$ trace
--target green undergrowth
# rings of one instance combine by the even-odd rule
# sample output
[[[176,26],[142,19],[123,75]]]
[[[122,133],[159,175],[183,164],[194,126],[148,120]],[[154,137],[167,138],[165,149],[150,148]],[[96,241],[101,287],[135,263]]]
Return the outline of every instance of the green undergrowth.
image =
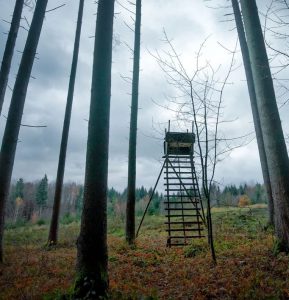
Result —
[[[274,236],[272,228],[266,228],[267,220],[267,210],[264,206],[258,207],[251,206],[244,208],[216,208],[212,210],[214,239],[217,258],[217,265],[212,264],[207,238],[193,240],[189,246],[166,248],[165,216],[146,216],[135,245],[130,247],[125,241],[125,221],[121,216],[108,217],[108,252],[110,284],[110,299],[247,299],[289,299],[289,275],[288,271],[289,257],[284,254],[274,255],[272,250],[274,245]],[[6,286],[5,290],[0,291],[0,299],[69,299],[75,278],[76,242],[79,233],[80,221],[67,214],[60,223],[59,242],[56,246],[49,249],[44,247],[47,241],[49,227],[49,223],[32,225],[26,223],[22,226],[6,227],[5,236],[5,257],[6,263],[0,277],[0,285]],[[140,221],[140,217],[136,218],[136,229]]]

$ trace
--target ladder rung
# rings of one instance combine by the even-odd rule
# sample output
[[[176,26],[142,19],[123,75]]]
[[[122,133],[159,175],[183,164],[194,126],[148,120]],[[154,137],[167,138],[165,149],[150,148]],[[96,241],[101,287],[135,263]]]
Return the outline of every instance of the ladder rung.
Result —
[[[186,224],[184,225],[188,224],[186,225],[190,224],[195,225],[199,225],[197,224],[201,225],[203,224],[202,222],[192,221],[174,221],[170,222],[165,222],[166,225],[171,224],[171,225],[178,224]]]
[[[192,177],[186,177],[178,176],[180,177],[175,176],[177,177],[164,177],[165,180],[171,180],[169,179],[176,180],[180,180],[181,178],[182,181],[186,180],[190,180],[191,183],[193,181]]]
[[[178,160],[174,161],[170,160],[170,163],[173,164],[189,164],[191,167],[191,162],[188,158],[188,160],[182,160],[176,161]]]
[[[164,204],[170,205],[171,204],[177,205],[180,204],[187,204],[200,205],[201,203],[200,201],[193,197],[183,197],[183,200],[187,200],[182,202],[181,202],[177,200],[173,201],[172,201],[169,199],[175,200],[171,198],[173,198],[174,197],[170,197],[165,199]]]
[[[176,166],[172,165],[174,166],[169,165],[165,168],[168,169],[179,169],[180,168],[185,169],[183,168],[188,169],[190,168],[190,164],[189,166]]]
[[[168,172],[164,172],[167,174],[177,174],[175,173],[179,174],[179,172],[170,171]],[[182,171],[181,174],[192,174],[191,170],[190,172],[188,171],[187,171]]]
[[[171,155],[163,156],[163,158],[169,157],[167,158],[181,158],[186,157],[190,158],[193,156],[185,154],[181,154],[179,155]]]
[[[186,186],[194,186],[194,184],[190,183],[184,183],[178,182],[180,183],[164,183],[165,186],[170,186],[174,185],[175,187],[175,185]],[[182,181],[182,178],[181,179]]]
[[[181,215],[165,215],[165,217],[202,217],[199,215],[190,215],[185,214]]]

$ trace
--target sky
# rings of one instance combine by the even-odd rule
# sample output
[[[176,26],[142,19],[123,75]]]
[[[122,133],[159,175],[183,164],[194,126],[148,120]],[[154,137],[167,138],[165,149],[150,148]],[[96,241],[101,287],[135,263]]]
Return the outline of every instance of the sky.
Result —
[[[226,7],[215,8],[223,2],[227,5],[228,1],[176,0],[145,0],[142,7],[141,65],[139,99],[137,159],[137,186],[149,187],[154,185],[160,170],[162,161],[164,132],[170,119],[172,130],[177,131],[187,129],[180,128],[174,112],[166,109],[169,97],[177,95],[175,89],[167,82],[167,78],[154,57],[158,53],[164,58],[168,46],[164,41],[164,30],[174,46],[188,72],[192,74],[196,67],[196,54],[204,40],[207,39],[201,58],[216,68],[221,65],[219,73],[220,80],[225,77],[231,58],[229,50],[233,50],[238,39],[231,16],[224,16],[232,10]],[[38,180],[46,174],[51,182],[55,180],[67,92],[78,8],[78,0],[49,0],[48,10],[65,3],[64,7],[48,13],[45,19],[29,86],[22,120],[22,124],[45,125],[45,128],[35,128],[21,127],[13,173],[14,180],[22,177],[25,181]],[[109,167],[108,185],[122,191],[127,183],[127,168],[131,83],[125,78],[130,78],[132,73],[132,54],[129,47],[133,46],[133,33],[130,28],[133,24],[132,14],[117,2],[115,9],[111,104]],[[223,125],[222,132],[228,139],[249,134],[251,142],[228,153],[224,159],[218,163],[215,178],[220,185],[262,182],[262,178],[256,143],[249,100],[239,48],[237,48],[233,71],[224,90],[222,119],[235,121]],[[88,117],[90,98],[94,36],[97,6],[93,0],[86,0],[85,5],[80,48],[65,172],[65,181],[75,181],[81,184],[84,180]],[[28,32],[21,28],[18,37],[9,80],[9,87],[13,87],[26,37]],[[10,21],[15,1],[0,0],[0,19]],[[0,122],[0,137],[2,138],[12,92],[8,88]],[[0,58],[2,58],[9,26],[6,22],[0,21]],[[280,110],[284,132],[288,134],[288,104]],[[26,8],[23,13],[29,21],[32,16],[32,11]],[[134,11],[126,0],[118,0],[122,5]],[[260,10],[265,9],[264,1],[258,0]],[[27,27],[23,19],[22,26]]]

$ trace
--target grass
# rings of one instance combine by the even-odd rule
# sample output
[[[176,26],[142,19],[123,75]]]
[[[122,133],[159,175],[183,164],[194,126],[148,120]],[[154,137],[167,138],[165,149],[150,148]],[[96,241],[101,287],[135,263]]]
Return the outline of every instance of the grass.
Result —
[[[124,241],[124,221],[119,218],[109,218],[108,223],[110,293],[111,299],[289,299],[289,257],[282,254],[274,256],[272,250],[274,242],[273,232],[269,230],[264,230],[267,219],[267,211],[265,206],[253,207],[246,208],[219,208],[213,209],[213,221],[215,233],[215,243],[218,262],[216,266],[212,264],[206,239],[198,240],[186,247],[169,249],[165,247],[166,236],[163,216],[148,216],[145,220],[135,247],[129,247]],[[0,288],[0,299],[60,299],[62,294],[70,291],[74,281],[76,252],[76,241],[79,230],[79,222],[67,219],[60,225],[59,244],[49,251],[44,247],[48,232],[48,225],[27,225],[15,228],[7,228],[5,234],[5,262],[0,268]]]

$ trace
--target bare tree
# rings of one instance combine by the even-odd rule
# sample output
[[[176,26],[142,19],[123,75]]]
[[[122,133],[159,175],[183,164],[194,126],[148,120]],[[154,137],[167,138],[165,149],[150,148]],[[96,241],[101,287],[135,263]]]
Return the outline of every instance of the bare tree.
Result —
[[[18,32],[20,25],[21,17],[23,9],[24,4],[24,0],[16,0],[11,25],[8,36],[5,48],[1,66],[0,75],[0,116],[1,114],[5,96],[6,89],[8,84],[8,79],[13,55]]]
[[[112,45],[113,34],[114,0],[99,0],[98,5],[95,40],[90,111],[87,148],[85,181],[84,190],[84,204],[82,216],[80,233],[77,244],[77,279],[75,287],[75,297],[83,299],[101,299],[106,296],[108,288],[108,277],[107,230],[107,186],[108,164],[109,128],[111,85]]]
[[[73,100],[75,82],[77,67],[79,48],[81,32],[84,3],[84,0],[79,0],[79,7],[77,23],[73,55],[70,77],[68,91],[64,122],[63,127],[59,158],[58,165],[55,190],[53,209],[48,240],[48,245],[53,245],[57,243],[57,239],[58,223],[61,200],[61,198],[65,166],[68,139],[70,123]]]
[[[197,149],[195,149],[196,159],[196,166],[199,171],[202,190],[207,206],[207,217],[208,239],[211,250],[212,258],[216,263],[216,258],[213,239],[213,230],[211,214],[211,191],[214,179],[217,164],[225,154],[232,150],[233,146],[229,140],[224,138],[219,130],[222,123],[223,93],[234,64],[234,56],[235,52],[232,52],[232,59],[228,70],[223,80],[218,79],[220,71],[220,65],[216,69],[207,61],[201,59],[202,53],[205,43],[203,43],[198,51],[194,71],[190,72],[183,63],[180,56],[165,33],[165,41],[169,47],[169,51],[165,51],[165,56],[158,54],[154,55],[167,77],[168,83],[176,89],[177,94],[169,99],[170,104],[166,108],[176,113],[176,118],[179,125],[194,121],[194,130],[196,135]]]
[[[274,224],[274,208],[272,192],[269,174],[268,167],[267,158],[264,145],[263,136],[261,128],[260,119],[257,104],[256,94],[254,84],[252,71],[249,54],[246,38],[244,30],[243,22],[239,6],[238,0],[232,0],[232,5],[234,13],[237,30],[242,54],[247,81],[247,84],[249,93],[252,112],[258,148],[261,166],[263,177],[268,199],[269,217],[269,224],[272,225]]]
[[[16,149],[21,122],[26,96],[28,86],[34,60],[40,36],[48,0],[38,0],[35,9],[24,50],[16,80],[13,92],[2,143],[0,155],[0,261],[3,261],[3,242],[4,220],[5,204],[8,196]]]
[[[254,80],[258,108],[266,153],[274,203],[275,215],[275,228],[277,239],[278,250],[289,252],[289,161],[278,109],[273,84],[272,78],[260,22],[256,2],[252,0],[241,0],[241,4],[247,41]]]
[[[136,0],[136,9],[135,26],[134,55],[133,71],[132,90],[131,108],[130,127],[129,147],[128,164],[128,175],[127,198],[126,221],[126,239],[129,244],[133,244],[135,240],[135,199],[136,177],[136,156],[137,134],[137,127],[138,105],[139,76],[140,68],[140,52],[141,30],[141,0]]]

